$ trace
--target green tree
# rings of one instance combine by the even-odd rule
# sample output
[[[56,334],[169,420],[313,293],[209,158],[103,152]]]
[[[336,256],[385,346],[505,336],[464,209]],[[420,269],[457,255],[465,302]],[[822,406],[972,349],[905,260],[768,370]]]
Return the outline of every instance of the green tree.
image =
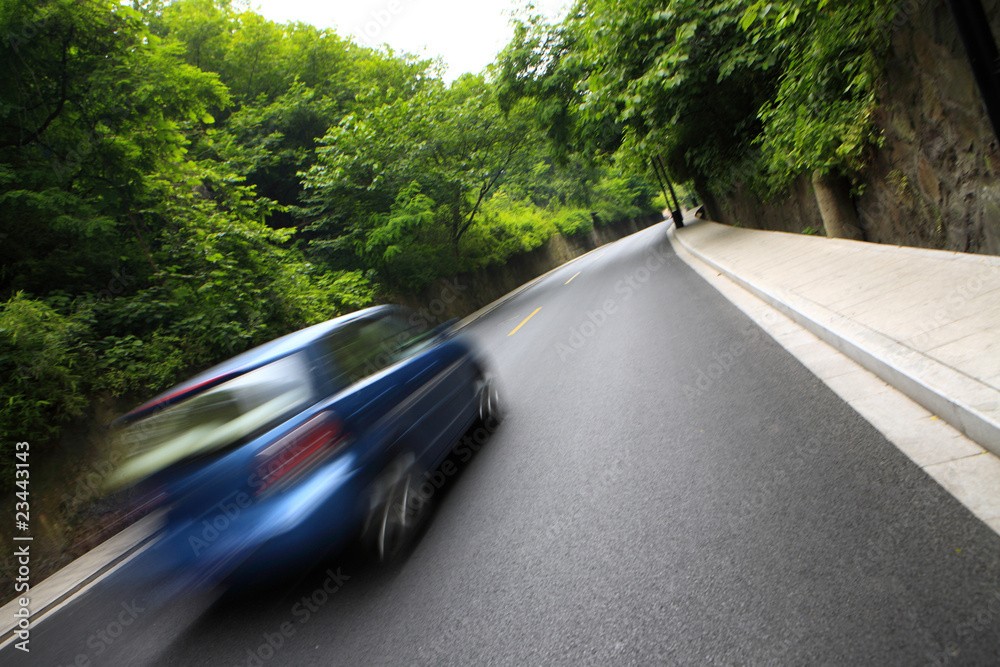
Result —
[[[236,171],[242,164],[227,159],[229,135],[214,132],[214,114],[229,107],[231,97],[218,75],[185,62],[191,53],[181,42],[156,35],[148,26],[150,5],[142,13],[108,0],[32,3],[13,0],[2,5],[0,32],[9,36],[0,46],[9,65],[0,75],[0,360],[12,380],[5,391],[0,426],[54,434],[52,414],[77,415],[96,392],[144,397],[253,344],[366,304],[373,298],[370,284],[360,273],[322,271],[290,246],[289,233],[270,229],[264,222],[279,206],[259,193]],[[14,442],[16,433],[3,432],[2,443]]]
[[[480,77],[467,75],[447,87],[440,84],[426,88],[409,99],[388,101],[367,98],[368,110],[348,116],[325,136],[316,161],[306,178],[315,238],[313,248],[357,252],[391,274],[387,261],[400,254],[402,246],[422,240],[438,240],[449,248],[453,261],[462,259],[462,239],[481,218],[482,206],[509,172],[519,170],[536,137],[528,114],[516,111],[506,116],[499,107],[494,90]],[[422,283],[445,272],[444,258],[438,256],[418,273],[408,269],[408,276],[390,275],[393,280],[413,280]],[[424,243],[421,247],[426,253],[434,243]]]
[[[662,157],[673,180],[692,181],[703,194],[725,195],[735,183],[748,184],[762,194],[780,195],[796,177],[816,170],[856,177],[864,167],[865,152],[879,140],[873,116],[895,2],[883,0],[860,3],[835,0],[742,1],[640,0],[623,5],[611,0],[580,0],[561,25],[549,26],[535,19],[522,22],[497,65],[503,99],[536,98],[550,136],[572,151],[601,145],[588,139],[587,128],[618,125],[618,142],[611,147],[620,161],[639,171],[655,156]]]
[[[176,45],[166,44],[148,32],[136,12],[111,1],[75,3],[55,1],[39,4],[14,0],[5,4],[4,27],[19,37],[0,44],[7,67],[0,74],[0,231],[6,235],[0,250],[0,292],[9,295],[20,289],[42,294],[61,288],[75,294],[99,291],[123,263],[141,263],[155,273],[150,251],[158,220],[151,213],[158,203],[151,195],[150,174],[185,179],[180,169],[193,136],[212,120],[208,109],[226,105],[227,93],[216,77],[181,62]]]
[[[772,188],[781,190],[799,175],[817,170],[823,173],[834,173],[856,179],[863,170],[868,149],[882,140],[873,118],[879,105],[878,87],[882,77],[893,17],[898,3],[891,0],[871,0],[862,3],[825,0],[792,0],[784,2],[763,2],[759,0],[748,5],[741,22],[750,39],[772,44],[781,57],[783,72],[776,94],[761,107],[759,116],[763,124],[762,152]]]

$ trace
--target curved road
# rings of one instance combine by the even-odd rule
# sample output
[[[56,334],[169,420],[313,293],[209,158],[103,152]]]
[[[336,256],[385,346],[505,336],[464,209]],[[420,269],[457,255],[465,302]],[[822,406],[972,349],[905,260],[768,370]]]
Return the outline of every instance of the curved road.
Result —
[[[300,574],[295,585],[241,599],[184,598],[158,606],[147,590],[130,583],[127,567],[34,629],[30,657],[7,648],[0,655],[3,664],[296,665],[448,664],[1000,664],[1000,540],[824,385],[675,256],[660,224],[566,264],[466,329],[490,352],[506,388],[508,419],[445,484],[432,523],[408,560],[393,569],[373,569],[346,558]]]

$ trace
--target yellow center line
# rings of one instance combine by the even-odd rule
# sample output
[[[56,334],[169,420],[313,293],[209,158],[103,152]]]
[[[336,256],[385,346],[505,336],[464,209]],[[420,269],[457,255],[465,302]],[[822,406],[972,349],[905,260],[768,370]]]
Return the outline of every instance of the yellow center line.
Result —
[[[574,278],[578,276],[581,272],[577,272],[577,273],[573,275],[570,279],[565,282],[564,284],[569,284]]]
[[[537,308],[516,327],[508,334],[508,337],[513,335],[537,313],[542,307]]]

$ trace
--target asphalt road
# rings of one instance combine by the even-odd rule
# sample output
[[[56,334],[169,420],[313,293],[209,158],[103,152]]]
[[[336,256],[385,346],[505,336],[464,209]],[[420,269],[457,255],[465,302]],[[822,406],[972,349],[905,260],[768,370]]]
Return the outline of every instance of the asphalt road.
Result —
[[[9,647],[0,654],[2,664],[301,665],[466,664],[1000,664],[1000,539],[673,254],[660,224],[565,265],[468,328],[490,353],[504,382],[509,418],[441,490],[433,520],[409,559],[394,569],[374,569],[348,557],[331,561],[280,589],[243,598],[180,598],[161,606],[125,574],[114,576],[34,629],[29,659]]]

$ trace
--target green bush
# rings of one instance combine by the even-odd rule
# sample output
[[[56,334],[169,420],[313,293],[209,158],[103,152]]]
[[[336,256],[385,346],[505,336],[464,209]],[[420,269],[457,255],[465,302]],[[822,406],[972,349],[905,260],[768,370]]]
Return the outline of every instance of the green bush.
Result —
[[[512,255],[528,252],[542,245],[558,231],[557,226],[550,215],[527,199],[521,199],[502,189],[484,204],[484,221],[468,240],[469,244],[468,249],[482,258],[482,265],[503,263]]]
[[[583,209],[563,209],[554,216],[554,222],[559,232],[565,236],[582,236],[590,233],[593,229],[593,218],[590,212]]]
[[[594,211],[599,225],[604,226],[627,220],[641,217],[659,210],[654,202],[657,193],[651,186],[632,177],[618,176],[603,178],[594,189],[595,195]]]
[[[96,346],[100,351],[97,371],[100,375],[94,380],[95,388],[108,390],[115,395],[131,394],[147,397],[166,389],[181,379],[188,368],[183,350],[184,346],[178,337],[157,331],[143,339],[131,334],[123,336],[108,336],[97,342]]]
[[[669,206],[667,203],[665,195],[661,192],[662,193],[657,193],[655,197],[653,197],[651,205],[657,210],[660,211],[666,210]]]
[[[5,380],[0,386],[0,454],[2,458],[3,479],[0,486],[7,488],[14,476],[6,473],[13,467],[13,442],[43,440],[57,433],[61,424],[81,414],[87,402],[83,380],[87,367],[87,356],[81,353],[88,327],[78,319],[64,316],[45,303],[18,293],[2,305],[0,312],[0,374]]]

